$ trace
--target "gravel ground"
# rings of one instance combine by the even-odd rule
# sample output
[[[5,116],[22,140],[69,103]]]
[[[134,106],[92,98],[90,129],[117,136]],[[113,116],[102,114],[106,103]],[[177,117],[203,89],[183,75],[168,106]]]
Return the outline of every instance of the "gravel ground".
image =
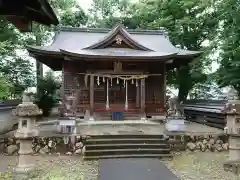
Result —
[[[82,162],[84,161],[80,158],[75,156],[35,156],[39,168],[39,172],[35,172],[33,175],[38,177],[31,177],[27,179],[29,180],[97,180],[98,172],[98,165],[97,161],[88,161]],[[17,157],[11,156],[0,156],[1,160],[0,167],[0,171],[2,171],[2,173],[0,173],[0,180],[12,180],[12,177],[7,172],[7,168],[10,173],[11,171],[13,166],[15,166],[17,161]],[[3,162],[8,162],[8,164],[7,164]]]
[[[182,154],[176,155],[172,161],[163,161],[170,170],[175,174],[182,180],[239,180],[236,176],[230,172],[225,172],[223,169],[223,165],[224,161],[228,159],[228,152],[217,153],[207,152],[183,152]],[[41,170],[37,178],[30,178],[27,180],[93,180],[97,180],[98,176],[98,161],[87,161],[83,162],[81,158],[74,156],[35,156],[38,166]],[[6,172],[8,168],[11,172],[12,167],[16,165],[17,161],[17,156],[0,156],[1,159],[0,164],[0,172]],[[1,173],[0,176],[0,180],[12,180],[11,176],[7,178],[7,174]]]
[[[178,176],[182,180],[239,180],[237,176],[230,172],[225,172],[223,168],[223,164],[225,160],[227,160],[228,156],[228,152],[217,153],[207,152],[185,152],[175,157],[174,157],[173,161],[164,161],[168,168],[172,170],[172,172]]]

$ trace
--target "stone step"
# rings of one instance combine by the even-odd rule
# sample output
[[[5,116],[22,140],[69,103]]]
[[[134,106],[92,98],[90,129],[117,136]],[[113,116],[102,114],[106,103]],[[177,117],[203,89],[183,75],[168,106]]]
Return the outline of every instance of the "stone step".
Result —
[[[95,158],[114,157],[133,157],[131,156],[142,157],[139,155],[150,157],[157,157],[160,155],[165,155],[169,156],[170,154],[170,146],[167,142],[162,134],[151,134],[153,135],[145,134],[117,134],[115,135],[94,135],[88,138],[87,139],[85,145],[85,152],[84,154],[86,158],[91,157]],[[153,155],[158,154],[155,156]]]
[[[88,160],[103,159],[111,159],[126,158],[162,158],[160,159],[165,158],[171,158],[174,156],[171,154],[136,154],[128,155],[130,154],[126,154],[122,155],[112,155],[96,156],[84,156],[84,160]]]
[[[127,133],[122,132],[122,134],[109,134],[99,135],[95,135],[89,136],[91,137],[86,140],[89,141],[87,140],[98,139],[149,139],[164,140],[164,137],[166,137],[162,134],[141,134],[143,133],[139,134],[138,133],[134,134],[130,134],[126,132]]]
[[[165,140],[153,138],[154,139],[149,138],[139,139],[140,138],[133,139],[125,138],[127,139],[120,138],[122,139],[90,139],[86,141],[86,145],[93,144],[138,144],[140,143],[145,144],[143,143],[147,144],[160,143],[165,143]]]
[[[132,149],[110,149],[94,150],[86,150],[84,154],[86,156],[96,156],[113,155],[124,155],[147,154],[168,154],[170,153],[170,149],[151,149],[147,148],[141,149],[134,148]]]
[[[145,144],[140,143],[136,144],[96,144],[86,145],[86,150],[94,150],[111,149],[134,149],[132,148],[138,149],[142,149],[140,148],[144,149],[146,148],[153,149],[155,148],[160,149],[169,149],[170,147],[169,145],[165,144],[159,144],[155,143],[151,144]]]

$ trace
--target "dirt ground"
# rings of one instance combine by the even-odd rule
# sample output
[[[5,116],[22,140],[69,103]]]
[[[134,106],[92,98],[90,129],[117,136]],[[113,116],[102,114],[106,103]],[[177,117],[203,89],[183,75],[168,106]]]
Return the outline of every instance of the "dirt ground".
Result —
[[[225,172],[223,169],[223,165],[224,161],[228,159],[228,152],[217,153],[211,152],[183,152],[183,153],[175,155],[174,159],[170,161],[163,161],[164,164],[175,174],[182,180],[236,180],[239,178],[230,172]],[[91,180],[97,180],[98,176],[98,161],[83,161],[80,157],[72,156],[34,156],[37,161],[38,167],[41,171],[35,174],[38,176],[27,179],[30,180]],[[1,173],[0,180],[12,180],[12,178],[6,176],[10,174],[5,171],[11,171],[17,162],[17,156],[1,156],[0,167],[0,171],[6,173]]]
[[[225,172],[223,168],[223,164],[228,158],[228,152],[220,152],[222,153],[216,152],[185,152],[178,155],[176,155],[172,161],[166,161],[164,162],[167,166],[175,174],[182,180],[239,180],[240,178],[230,172]]]
[[[29,180],[97,180],[98,170],[98,165],[97,161],[83,161],[80,157],[72,156],[33,156],[36,160],[38,169],[36,172],[32,173],[28,179]],[[13,168],[17,163],[17,156],[2,156],[4,155],[0,156],[1,159],[0,164],[0,180],[12,180],[11,173]]]

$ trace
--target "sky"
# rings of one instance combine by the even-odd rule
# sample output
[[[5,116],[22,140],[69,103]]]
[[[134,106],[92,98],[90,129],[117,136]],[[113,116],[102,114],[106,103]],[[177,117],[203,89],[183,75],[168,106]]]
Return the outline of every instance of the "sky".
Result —
[[[93,0],[77,0],[83,9],[86,10],[89,8],[90,8],[92,1]]]

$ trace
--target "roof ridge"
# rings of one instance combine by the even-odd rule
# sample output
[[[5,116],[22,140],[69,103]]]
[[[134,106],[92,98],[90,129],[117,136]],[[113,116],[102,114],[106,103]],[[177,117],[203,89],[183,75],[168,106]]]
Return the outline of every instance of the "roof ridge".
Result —
[[[113,29],[105,28],[95,28],[79,27],[72,27],[62,26],[58,28],[59,31],[63,31],[78,32],[82,32],[99,33],[107,33]],[[155,35],[164,35],[168,36],[168,33],[165,28],[162,28],[162,27],[158,30],[154,30],[136,29],[129,29],[125,27],[126,31],[132,34],[138,34]]]

